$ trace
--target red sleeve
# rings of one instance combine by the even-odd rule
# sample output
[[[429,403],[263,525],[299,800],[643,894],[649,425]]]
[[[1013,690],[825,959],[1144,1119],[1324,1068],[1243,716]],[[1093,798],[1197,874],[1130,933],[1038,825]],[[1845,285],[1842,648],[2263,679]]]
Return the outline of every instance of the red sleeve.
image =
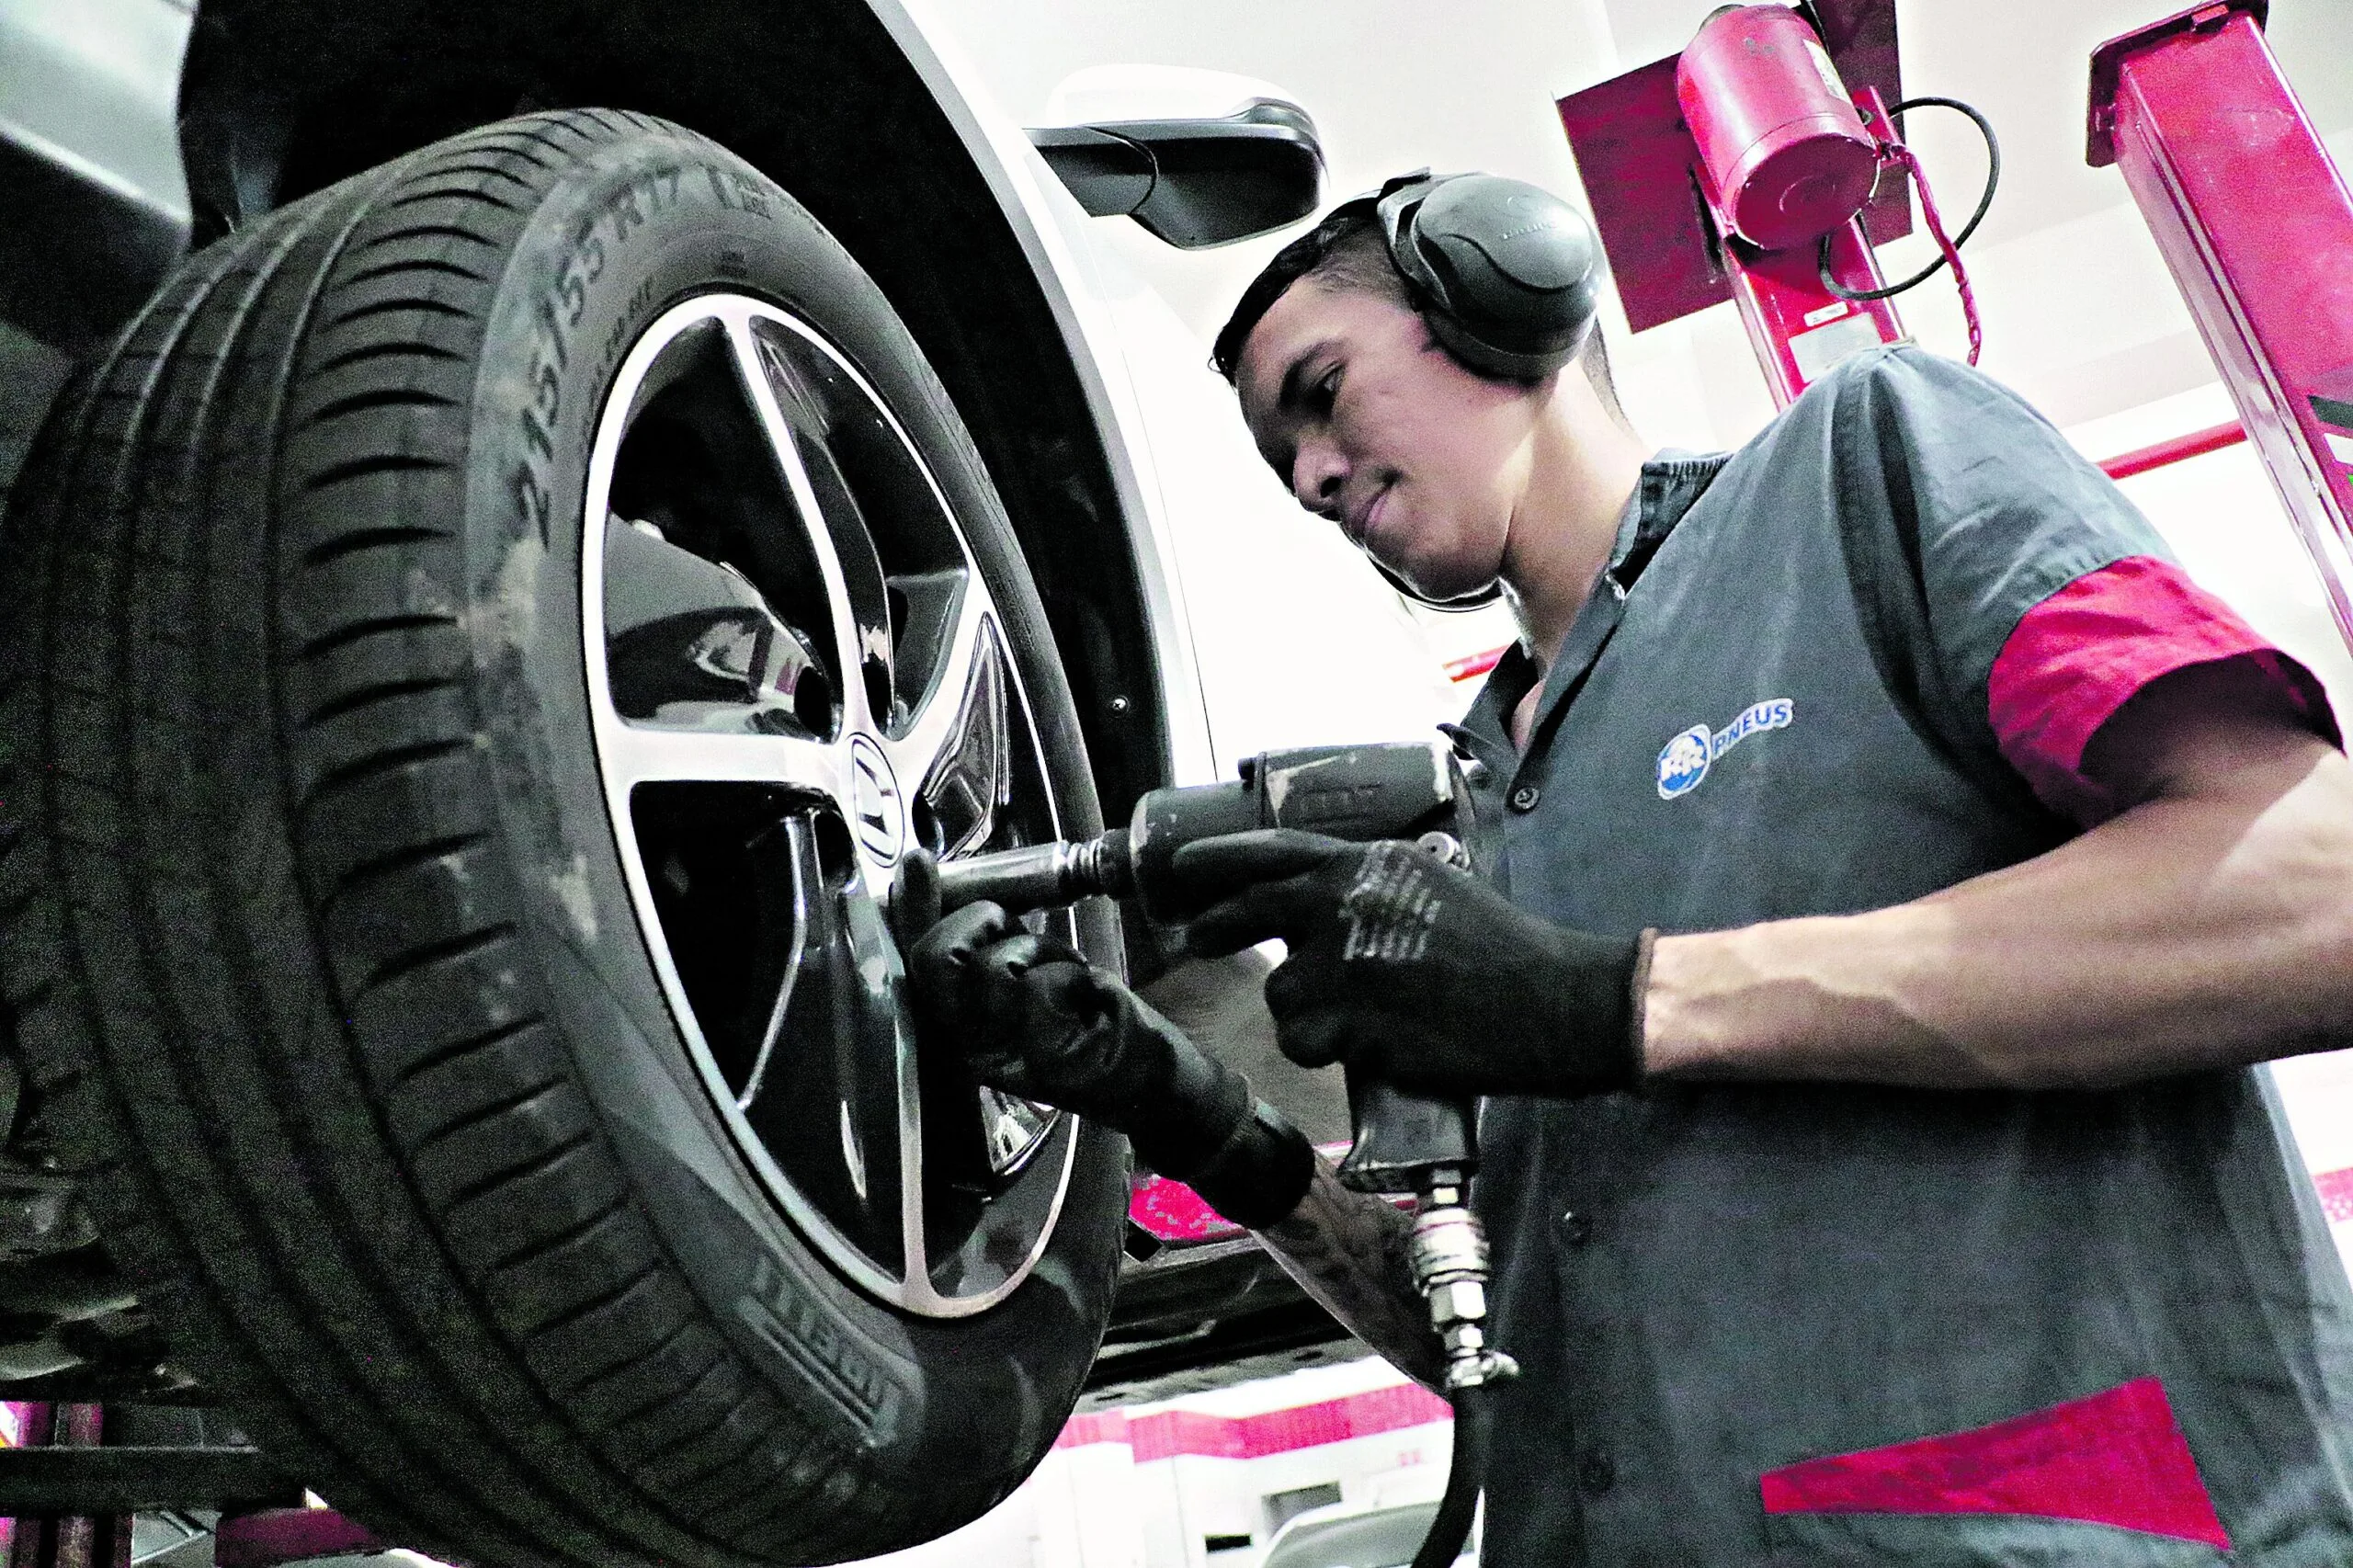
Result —
[[[2319,735],[2341,745],[2336,722],[2322,687],[2305,667],[2261,637],[2224,603],[2195,584],[2175,562],[2136,555],[2080,576],[2028,610],[2011,632],[1992,668],[1988,683],[1989,716],[2001,750],[2044,803],[2088,826],[2111,812],[2104,791],[2081,773],[2082,756],[2093,736],[2128,699],[2160,676],[2198,665],[2243,658],[2260,670]]]

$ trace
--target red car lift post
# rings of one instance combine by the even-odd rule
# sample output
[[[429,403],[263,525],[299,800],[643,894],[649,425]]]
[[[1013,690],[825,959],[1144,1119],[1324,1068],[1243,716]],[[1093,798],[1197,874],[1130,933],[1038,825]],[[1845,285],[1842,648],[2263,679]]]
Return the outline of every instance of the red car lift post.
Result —
[[[2147,221],[2274,484],[2325,585],[2341,635],[2353,640],[2353,197],[2289,85],[2262,32],[2268,0],[2216,0],[2105,43],[2092,54],[2087,160],[2094,167],[2115,164]]]
[[[222,1568],[263,1568],[314,1557],[382,1551],[386,1545],[331,1509],[301,1507],[302,1494],[251,1447],[162,1447],[119,1442],[122,1428],[98,1403],[16,1403],[17,1442],[0,1445],[0,1506],[15,1517],[0,1517],[0,1568],[127,1568],[131,1548],[131,1514],[155,1508],[219,1510],[213,1556]]]
[[[19,1517],[8,1522],[6,1568],[127,1568],[131,1551],[131,1520],[127,1512]],[[33,1403],[18,1405],[17,1449],[93,1449],[101,1443],[102,1406],[95,1403]]]

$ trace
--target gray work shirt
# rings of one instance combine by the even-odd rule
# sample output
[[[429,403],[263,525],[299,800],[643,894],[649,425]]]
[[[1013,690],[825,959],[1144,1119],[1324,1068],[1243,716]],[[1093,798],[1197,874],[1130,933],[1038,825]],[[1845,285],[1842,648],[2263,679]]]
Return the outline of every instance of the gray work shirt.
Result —
[[[1487,1165],[1475,1190],[1497,1257],[1495,1339],[1526,1370],[1499,1401],[1483,1560],[1490,1565],[2198,1563],[2226,1560],[2198,1517],[2207,1503],[2242,1564],[2353,1564],[2353,1299],[2264,1074],[2233,1070],[2176,1077],[2111,1092],[1933,1092],[1835,1085],[1662,1085],[1577,1100],[1490,1099],[1482,1119]],[[2000,771],[1984,709],[1990,669],[2022,613],[2086,573],[2164,548],[2130,504],[2020,401],[1966,369],[1902,347],[1849,359],[1736,455],[1648,464],[1607,572],[1549,672],[1526,754],[1513,751],[1505,719],[1534,676],[1524,655],[1502,663],[1457,738],[1485,761],[1498,875],[1516,903],[1598,933],[1693,931],[1893,905],[2032,856],[2073,831]],[[1786,1467],[1859,1453],[1831,1477]]]

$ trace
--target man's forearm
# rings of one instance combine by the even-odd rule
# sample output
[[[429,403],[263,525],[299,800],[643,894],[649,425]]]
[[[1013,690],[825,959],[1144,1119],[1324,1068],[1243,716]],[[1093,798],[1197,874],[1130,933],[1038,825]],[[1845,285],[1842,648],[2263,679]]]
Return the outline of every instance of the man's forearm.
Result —
[[[1928,1086],[2092,1087],[2353,1042],[2353,770],[2343,756],[2307,741],[2249,756],[2228,790],[2149,801],[2047,855],[1902,906],[1859,915],[1774,922],[1729,932],[1663,937],[1654,945],[1644,1006],[1644,1070],[1664,1076],[1829,1079]]]
[[[1305,1197],[1288,1217],[1254,1233],[1289,1275],[1364,1343],[1423,1385],[1437,1389],[1445,1370],[1442,1345],[1430,1326],[1427,1308],[1414,1287],[1407,1251],[1412,1221],[1406,1215],[1377,1198],[1349,1190],[1339,1184],[1330,1164],[1318,1155],[1315,1176]]]

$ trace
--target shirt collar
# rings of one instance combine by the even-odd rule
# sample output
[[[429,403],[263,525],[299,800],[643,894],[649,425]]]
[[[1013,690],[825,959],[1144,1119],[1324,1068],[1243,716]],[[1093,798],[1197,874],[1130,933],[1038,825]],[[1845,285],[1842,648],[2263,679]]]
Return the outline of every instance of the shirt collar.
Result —
[[[1656,551],[1731,459],[1731,453],[1692,453],[1665,449],[1643,465],[1638,483],[1620,518],[1610,561],[1603,574],[1621,593],[1630,590]]]
[[[1696,453],[1668,448],[1643,463],[1637,484],[1620,517],[1610,559],[1595,586],[1595,592],[1611,592],[1622,599],[1663,543],[1730,460],[1732,453]],[[1523,643],[1516,642],[1502,654],[1461,728],[1509,749],[1507,716],[1543,673]]]

